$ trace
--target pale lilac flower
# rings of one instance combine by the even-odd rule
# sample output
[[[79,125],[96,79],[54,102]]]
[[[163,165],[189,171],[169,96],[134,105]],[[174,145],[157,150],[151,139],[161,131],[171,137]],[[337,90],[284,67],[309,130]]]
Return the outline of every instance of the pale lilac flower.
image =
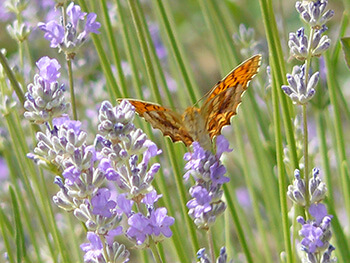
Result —
[[[110,230],[107,235],[105,235],[106,240],[108,244],[112,245],[114,241],[114,237],[117,236],[124,234],[123,233],[123,227],[121,226],[119,226],[114,229]]]
[[[158,201],[158,199],[162,197],[162,194],[158,195],[157,196],[157,192],[154,190],[152,191],[145,195],[145,196],[142,200],[141,202],[147,205],[148,206],[153,206],[154,203]]]
[[[80,246],[80,247],[85,253],[84,258],[84,262],[95,262],[99,259],[102,259],[103,257],[103,245],[100,239],[96,234],[92,232],[88,232],[87,235],[87,239],[91,242],[89,243],[85,243]]]
[[[38,28],[43,31],[45,32],[44,37],[46,39],[50,41],[50,47],[55,48],[57,47],[64,42],[64,38],[65,32],[64,27],[53,20],[52,20],[47,23],[46,24],[42,22],[38,23]]]
[[[219,159],[223,153],[233,151],[229,148],[229,144],[223,135],[217,136],[217,150],[215,156],[211,151],[207,151],[202,148],[198,142],[193,142],[193,152],[185,153],[184,159],[188,161],[185,167],[187,171],[183,177],[187,181],[190,175],[196,180],[196,185],[190,188],[190,193],[193,199],[188,202],[187,206],[189,209],[189,215],[193,218],[196,225],[201,228],[207,228],[214,223],[217,216],[224,212],[226,205],[221,199],[223,192],[220,187],[225,183],[229,181],[228,177],[224,176],[226,172],[226,168],[221,163]]]
[[[330,227],[331,227],[331,220],[332,216],[327,214],[326,207],[322,204],[312,204],[309,209],[310,214],[314,219],[306,221],[303,217],[299,216],[296,220],[302,225],[302,229],[299,231],[299,235],[303,238],[300,243],[301,247],[301,250],[305,252],[305,258],[312,262],[317,262],[315,258],[322,258],[321,262],[336,262],[330,260],[331,256],[331,252],[334,250],[333,246],[329,244],[332,234]]]
[[[98,215],[100,215],[108,218],[112,216],[111,210],[115,208],[116,204],[117,203],[110,199],[111,194],[108,188],[100,188],[97,192],[95,196],[92,197],[91,202],[91,203],[93,207],[93,214]]]
[[[44,57],[37,62],[37,65],[40,71],[40,75],[36,74],[34,77],[34,83],[30,83],[27,87],[28,91],[25,95],[26,99],[23,107],[27,110],[24,114],[25,118],[33,121],[38,124],[49,122],[54,118],[62,115],[69,107],[69,103],[66,103],[64,95],[64,85],[59,85],[57,81],[56,81],[60,74],[58,70],[60,66],[57,60]]]
[[[175,221],[173,217],[171,217],[167,216],[167,209],[164,207],[160,208],[155,209],[157,210],[152,211],[150,218],[150,224],[152,228],[153,233],[155,236],[159,236],[161,234],[168,238],[172,236],[172,231],[170,230],[170,226],[174,224]]]
[[[204,188],[200,186],[195,186],[190,189],[190,193],[192,197],[194,197],[192,200],[188,201],[187,206],[190,210],[190,213],[194,215],[195,218],[202,216],[202,214],[211,211],[212,208],[210,204],[212,198],[209,196],[209,192]]]
[[[317,1],[297,1],[295,6],[297,10],[300,14],[303,20],[307,23],[312,27],[317,29],[321,28],[324,24],[332,18],[334,14],[334,10],[327,10],[326,12],[326,8],[328,4],[328,0],[319,0]]]
[[[45,32],[44,38],[50,41],[50,46],[54,48],[58,47],[59,51],[63,51],[73,59],[77,51],[80,47],[86,40],[89,33],[94,33],[98,34],[99,33],[98,29],[102,26],[99,22],[95,22],[97,17],[95,13],[86,13],[81,11],[81,7],[71,2],[69,6],[67,7],[66,12],[68,18],[66,24],[67,25],[63,25],[63,20],[59,23],[56,22],[56,20],[52,20],[47,23],[38,22],[38,28]]]
[[[126,198],[126,194],[119,194],[117,197],[117,204],[118,206],[121,210],[127,217],[130,217],[132,214],[132,207],[134,203],[135,202]]]
[[[66,14],[70,17],[71,23],[72,23],[74,28],[77,28],[78,22],[80,20],[84,20],[85,17],[87,13],[81,11],[81,7],[78,5],[74,5],[74,2],[71,2],[68,6],[66,10]]]
[[[77,168],[73,166],[71,166],[64,170],[62,174],[65,179],[66,179],[65,182],[69,185],[71,186],[72,185],[77,181],[81,174],[81,171]]]
[[[300,235],[304,237],[301,243],[303,246],[308,247],[309,252],[314,253],[318,247],[322,247],[324,245],[320,238],[322,237],[323,232],[321,228],[319,227],[314,226],[310,224],[304,224],[299,232]]]
[[[282,85],[283,91],[291,98],[294,103],[300,104],[304,104],[311,100],[315,94],[315,88],[318,82],[319,78],[319,72],[315,73],[310,77],[306,87],[305,80],[305,70],[304,65],[301,67],[297,66],[293,67],[293,74],[287,74],[287,80],[290,85]]]
[[[117,107],[113,107],[107,100],[103,102],[99,111],[99,122],[98,129],[102,135],[96,136],[95,144],[99,152],[102,159],[100,164],[100,168],[105,174],[107,179],[114,181],[122,193],[128,193],[128,198],[133,199],[152,191],[152,187],[150,187],[155,175],[160,168],[160,164],[156,163],[149,167],[149,159],[161,153],[156,144],[149,140],[146,134],[140,129],[136,129],[133,123],[135,112],[134,107],[128,101],[124,100]]]
[[[86,34],[91,33],[99,34],[100,32],[98,30],[101,26],[102,25],[98,22],[96,22],[97,15],[94,13],[89,13],[86,18],[86,22],[84,31]]]
[[[60,76],[59,68],[60,70],[61,66],[56,59],[51,59],[47,56],[44,56],[37,61],[36,64],[39,70],[39,74],[46,82],[50,83],[55,82]]]
[[[136,245],[141,245],[146,240],[147,236],[152,234],[152,228],[150,224],[150,220],[140,213],[139,213],[132,215],[128,220],[129,228],[126,233],[131,238],[136,240]]]

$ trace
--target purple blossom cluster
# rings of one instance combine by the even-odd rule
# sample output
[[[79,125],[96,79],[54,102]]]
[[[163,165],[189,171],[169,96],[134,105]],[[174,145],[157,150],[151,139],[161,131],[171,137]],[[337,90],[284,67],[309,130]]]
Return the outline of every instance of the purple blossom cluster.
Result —
[[[59,23],[55,20],[51,20],[46,23],[40,22],[37,27],[44,32],[44,38],[50,41],[50,47],[55,48],[59,48],[59,51],[64,51],[68,57],[73,57],[79,48],[85,41],[89,33],[99,34],[100,23],[96,21],[97,15],[94,13],[90,13],[82,12],[80,6],[73,3],[75,2],[71,2],[68,6],[64,15],[64,16],[68,18],[66,22],[65,19],[61,18]]]
[[[299,235],[303,238],[300,244],[301,250],[305,252],[305,259],[309,261],[306,262],[315,263],[319,262],[324,263],[336,262],[335,258],[331,258],[331,252],[335,249],[329,242],[332,236],[331,228],[331,220],[333,216],[327,214],[327,208],[322,204],[312,204],[309,209],[309,213],[314,219],[306,221],[303,217],[299,216],[296,220],[302,225],[302,229],[299,231]]]
[[[282,88],[285,93],[291,98],[294,103],[303,105],[312,99],[315,93],[315,88],[319,79],[319,72],[315,72],[310,78],[309,73],[309,67],[311,58],[321,56],[330,46],[331,41],[328,36],[323,34],[327,29],[325,24],[334,14],[334,10],[325,10],[328,4],[328,0],[320,0],[316,1],[298,1],[296,4],[296,9],[300,14],[302,18],[310,27],[310,36],[308,37],[305,33],[305,29],[301,28],[296,31],[289,34],[289,39],[288,43],[291,56],[301,61],[305,61],[305,65],[301,67],[293,67],[293,74],[287,74],[287,80],[289,85],[283,85]]]
[[[204,252],[206,252],[205,248],[201,248],[197,253],[197,258],[199,259],[198,263],[213,263],[210,256],[209,255]],[[215,263],[224,263],[228,262],[227,260],[227,255],[225,246],[220,249],[220,254],[218,258],[216,259]],[[229,262],[233,262],[231,261],[230,261]]]
[[[161,168],[158,163],[149,165],[151,158],[161,153],[153,142],[149,140],[142,130],[136,128],[133,123],[135,108],[127,101],[122,101],[117,107],[113,107],[108,101],[102,103],[99,113],[99,124],[98,129],[101,134],[96,135],[94,144],[90,145],[87,141],[87,133],[81,129],[81,122],[70,120],[68,116],[62,116],[62,112],[51,114],[49,105],[53,105],[52,100],[57,100],[57,94],[46,87],[58,87],[57,80],[60,75],[60,66],[56,60],[45,57],[36,62],[40,73],[35,76],[35,83],[28,86],[27,100],[25,105],[33,105],[27,108],[26,115],[37,113],[36,122],[46,124],[44,132],[39,131],[36,136],[38,142],[33,154],[27,154],[32,160],[56,174],[55,182],[61,190],[53,197],[54,204],[67,211],[72,211],[77,219],[84,223],[88,231],[87,237],[90,242],[82,245],[82,250],[86,253],[84,258],[85,262],[128,262],[129,253],[124,246],[114,240],[117,235],[124,235],[140,247],[147,247],[151,239],[156,243],[172,235],[170,228],[175,219],[167,215],[167,209],[163,207],[155,208],[155,204],[161,196],[156,193],[151,184],[155,174]],[[138,207],[138,212],[134,211],[133,206]],[[64,98],[63,94],[59,94],[61,98],[61,102]],[[45,109],[49,114],[43,114]],[[55,118],[58,115],[62,117]]]
[[[229,177],[223,176],[226,172],[226,168],[221,164],[220,159],[222,153],[233,151],[229,148],[229,144],[223,135],[217,137],[216,146],[217,144],[217,150],[215,156],[211,151],[207,151],[202,148],[198,142],[193,142],[193,152],[185,153],[184,158],[187,162],[185,168],[187,171],[184,176],[185,181],[191,175],[197,183],[190,188],[189,192],[193,198],[186,204],[189,209],[189,215],[193,218],[195,223],[199,228],[208,229],[215,221],[217,216],[224,212],[226,208],[225,204],[221,199],[223,192],[220,187],[225,183],[229,181]]]
[[[40,72],[34,76],[34,83],[29,84],[27,88],[28,92],[25,94],[26,100],[23,107],[27,110],[24,114],[25,118],[39,124],[46,122],[51,122],[54,117],[61,116],[69,107],[69,103],[65,103],[64,90],[64,84],[60,85],[57,81],[60,75],[59,69],[62,68],[56,59],[51,59],[46,56],[38,60],[36,64]]]

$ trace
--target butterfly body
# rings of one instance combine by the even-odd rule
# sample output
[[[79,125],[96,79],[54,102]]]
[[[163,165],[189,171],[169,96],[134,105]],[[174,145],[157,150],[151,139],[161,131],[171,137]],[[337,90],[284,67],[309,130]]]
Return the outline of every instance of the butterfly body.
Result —
[[[170,109],[154,103],[131,99],[127,99],[135,108],[136,112],[155,128],[160,129],[165,136],[169,136],[173,142],[182,141],[186,146],[190,146],[194,141],[198,141],[201,146],[207,150],[211,150],[212,140],[215,136],[221,134],[222,127],[230,124],[230,118],[237,113],[237,109],[242,100],[241,98],[247,88],[250,81],[257,73],[260,65],[261,55],[255,55],[241,64],[229,73],[223,80],[218,82],[209,92],[206,96],[204,104],[199,108],[193,106],[186,109],[182,115],[177,112]]]

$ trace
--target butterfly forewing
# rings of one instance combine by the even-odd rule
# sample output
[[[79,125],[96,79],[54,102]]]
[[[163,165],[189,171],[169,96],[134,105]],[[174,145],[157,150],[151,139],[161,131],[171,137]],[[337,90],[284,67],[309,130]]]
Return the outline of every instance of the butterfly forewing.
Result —
[[[241,98],[248,85],[250,80],[255,76],[259,68],[261,59],[261,55],[256,55],[242,63],[226,76],[223,80],[218,82],[211,90],[206,97],[204,105],[199,109],[193,106],[186,109],[183,115],[180,114],[170,109],[157,104],[137,100],[129,99],[129,102],[134,106],[137,113],[153,126],[153,128],[160,129],[163,134],[170,137],[173,142],[180,141],[184,142],[189,147],[193,141],[199,141],[202,147],[209,149],[211,148],[211,139],[215,136],[220,134],[223,126],[230,124],[230,118],[237,113],[237,108],[241,102]]]
[[[136,100],[129,99],[128,101],[135,107],[136,112],[148,122],[150,123],[153,128],[158,129],[165,135],[163,136],[169,136],[173,142],[182,141],[188,146],[192,144],[193,140],[192,138],[184,128],[184,126],[182,122],[181,115],[174,111],[170,109],[157,104]]]
[[[221,134],[222,127],[230,124],[230,118],[237,113],[237,109],[242,100],[241,98],[247,87],[250,81],[257,73],[260,66],[261,59],[261,55],[256,55],[242,63],[231,72],[221,81],[217,83],[209,93],[207,98],[204,104],[201,108],[202,111],[206,120],[206,128],[211,138],[217,135]]]

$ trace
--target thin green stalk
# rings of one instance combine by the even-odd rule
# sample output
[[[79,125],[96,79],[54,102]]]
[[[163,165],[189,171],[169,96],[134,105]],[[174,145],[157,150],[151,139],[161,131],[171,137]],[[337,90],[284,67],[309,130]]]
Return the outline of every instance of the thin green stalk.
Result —
[[[150,53],[147,46],[146,39],[144,33],[142,29],[141,20],[137,11],[137,6],[135,0],[128,0],[128,3],[130,11],[132,15],[137,34],[138,40],[140,43],[141,49],[145,60],[147,72],[148,77],[150,81],[150,85],[152,93],[157,102],[161,102],[162,100],[160,93],[158,89],[156,78],[153,66],[151,60]]]
[[[151,58],[155,65],[154,67],[156,72],[158,73],[159,79],[162,87],[165,94],[170,107],[173,108],[175,107],[175,103],[174,94],[171,94],[167,84],[163,69],[160,60],[157,55],[155,47],[149,31],[149,27],[147,25],[147,21],[142,10],[142,8],[139,0],[136,0],[136,4],[140,18],[142,22],[141,25],[143,29],[149,48]]]
[[[215,262],[216,260],[215,252],[214,248],[213,237],[213,232],[212,228],[208,227],[210,228],[206,231],[207,239],[208,237],[208,242],[210,253],[211,258],[212,262]]]
[[[7,257],[10,263],[15,263],[15,257],[13,253],[14,252],[10,244],[9,236],[5,226],[4,222],[6,219],[5,213],[4,212],[1,206],[0,207],[0,227],[2,235],[2,238],[3,244],[7,252]]]
[[[271,67],[271,71],[275,71],[275,75],[277,86],[281,87],[284,82],[285,84],[286,77],[285,67],[283,59],[284,58],[281,45],[274,12],[273,12],[271,0],[259,0],[260,5],[263,18],[264,25],[268,43],[270,58],[270,65],[275,65],[275,69]],[[296,144],[295,142],[293,125],[291,119],[291,113],[289,107],[291,103],[282,92],[282,90],[278,88],[277,92],[280,106],[282,107],[283,120],[287,141],[291,156],[291,162],[293,167],[297,168],[299,167],[299,163],[297,155]]]
[[[338,101],[335,87],[333,78],[336,76],[333,65],[331,63],[330,56],[328,52],[325,55],[326,66],[328,70],[327,79],[327,83],[329,91],[330,99],[332,105],[334,110],[334,117],[333,119],[334,123],[337,151],[339,166],[340,168],[343,164],[344,161],[347,165],[347,159],[345,146],[344,139],[341,116]],[[349,181],[343,169],[340,169],[341,178],[341,182],[346,210],[348,215],[350,215],[350,188]]]
[[[126,11],[123,7],[123,6],[120,2],[120,0],[116,0],[117,10],[122,34],[122,38],[127,58],[127,60],[129,63],[131,67],[133,73],[132,76],[132,81],[134,88],[135,86],[136,93],[138,98],[143,99],[142,84],[140,78],[138,74],[138,70],[136,60],[134,56],[135,55],[132,50],[132,43],[129,32],[128,31],[128,25],[126,19]],[[126,96],[130,96],[129,92]]]
[[[231,197],[230,191],[228,188],[227,184],[224,184],[223,187],[225,197],[227,202],[228,208],[231,214],[237,233],[237,235],[248,263],[250,263],[254,262],[244,234],[244,232],[241,226],[243,224],[241,224],[238,216],[237,209]]]
[[[93,41],[100,60],[100,65],[101,65],[108,84],[108,89],[111,100],[115,100],[116,98],[120,98],[121,96],[116,80],[112,71],[110,62],[108,61],[108,57],[102,44],[101,41],[100,37],[95,34],[91,34],[90,37],[91,37]],[[86,3],[87,1],[82,0],[78,0],[79,5],[87,12],[89,11]]]
[[[264,262],[273,262],[272,257],[270,249],[268,245],[269,244],[267,236],[266,229],[263,222],[259,205],[260,201],[258,198],[254,188],[253,178],[252,178],[250,169],[251,165],[248,159],[243,140],[239,138],[243,138],[240,127],[240,126],[237,122],[234,129],[237,140],[236,138],[238,146],[238,150],[241,160],[243,167],[243,173],[248,190],[252,205],[254,217],[257,225],[258,231],[262,238],[263,249],[262,249],[264,256]],[[252,241],[254,242],[256,248],[256,243],[254,239]],[[257,257],[262,259],[262,256]]]
[[[100,1],[104,18],[105,22],[105,27],[106,27],[109,44],[109,46],[112,51],[114,63],[116,67],[119,85],[121,88],[121,96],[126,97],[128,92],[127,91],[127,86],[124,74],[122,69],[120,56],[119,54],[117,42],[115,38],[111,22],[108,11],[106,0],[102,0]]]
[[[159,254],[156,246],[152,238],[148,239],[150,240],[149,245],[153,255],[156,262],[157,263],[162,263],[162,261]]]
[[[17,201],[18,197],[17,199],[14,189],[10,186],[9,191],[11,198],[13,214],[13,216],[15,223],[15,230],[16,228],[15,235],[16,245],[17,257],[17,261],[20,262],[24,258],[26,254],[26,250],[25,241],[21,219],[19,208]]]
[[[166,34],[168,38],[171,48],[173,54],[177,65],[180,71],[190,98],[192,104],[194,104],[199,96],[200,95],[198,89],[195,85],[192,77],[189,73],[189,67],[186,62],[177,40],[180,39],[176,36],[170,19],[171,19],[168,9],[166,5],[167,3],[162,0],[154,0],[155,4],[157,7],[161,16],[162,25],[164,26]]]
[[[293,254],[290,236],[290,229],[288,217],[288,213],[286,193],[287,188],[286,183],[286,178],[284,166],[283,161],[283,147],[282,136],[280,124],[280,112],[278,98],[278,90],[280,87],[275,80],[275,76],[276,72],[272,71],[272,95],[273,109],[274,125],[275,143],[276,149],[277,167],[277,171],[279,186],[279,192],[281,211],[284,239],[284,243],[287,259],[287,263],[291,263],[294,262],[293,258]],[[278,65],[273,65],[273,69]],[[270,53],[270,60],[272,55]]]
[[[309,188],[309,179],[308,150],[308,136],[307,117],[307,111],[306,104],[303,104],[302,107],[303,128],[303,140],[304,168],[304,173],[305,189],[310,189]],[[308,209],[310,205],[310,202],[309,191],[307,190],[305,192],[305,201],[306,199],[305,211],[307,216],[307,220],[309,218],[309,214]]]
[[[76,104],[74,88],[74,84],[72,68],[72,64],[71,59],[67,57],[67,63],[68,73],[69,81],[70,93],[72,109],[73,117],[74,120],[78,120]]]
[[[23,92],[13,72],[10,67],[6,58],[3,54],[4,53],[0,52],[0,62],[16,94],[22,106],[23,106],[25,101],[25,97]]]

